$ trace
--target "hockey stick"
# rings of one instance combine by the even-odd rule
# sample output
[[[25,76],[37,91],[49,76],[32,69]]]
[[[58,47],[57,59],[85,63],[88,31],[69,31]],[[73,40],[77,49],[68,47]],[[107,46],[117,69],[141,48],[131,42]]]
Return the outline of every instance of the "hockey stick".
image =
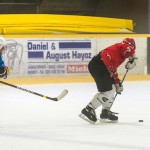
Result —
[[[122,84],[123,83],[126,76],[129,70],[127,69],[125,74],[124,75],[124,76],[120,84]],[[117,92],[114,98],[115,100],[118,94]]]
[[[43,95],[39,93],[37,93],[33,91],[31,91],[27,89],[14,85],[6,82],[0,81],[0,83],[7,85],[20,90],[33,94],[47,99],[55,101],[59,101],[60,100],[67,95],[68,91],[69,90],[64,89],[58,96],[53,98],[48,96]]]

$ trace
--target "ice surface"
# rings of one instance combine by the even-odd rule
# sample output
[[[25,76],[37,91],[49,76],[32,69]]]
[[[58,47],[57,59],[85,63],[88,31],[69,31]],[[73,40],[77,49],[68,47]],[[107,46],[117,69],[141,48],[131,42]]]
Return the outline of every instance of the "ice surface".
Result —
[[[124,91],[122,95],[118,95],[112,108],[112,111],[119,112],[119,122],[112,124],[102,124],[92,125],[79,118],[78,116],[81,110],[88,104],[90,100],[97,91],[96,87],[94,83],[55,84],[41,85],[25,85],[21,87],[46,95],[52,97],[59,95],[65,88],[69,90],[68,96],[57,102],[51,101],[23,91],[7,86],[0,86],[0,150],[72,150],[136,150],[150,150],[150,81],[142,81],[138,82],[124,82]],[[96,112],[98,119],[101,110],[101,106]],[[144,123],[139,123],[138,120],[144,120]]]

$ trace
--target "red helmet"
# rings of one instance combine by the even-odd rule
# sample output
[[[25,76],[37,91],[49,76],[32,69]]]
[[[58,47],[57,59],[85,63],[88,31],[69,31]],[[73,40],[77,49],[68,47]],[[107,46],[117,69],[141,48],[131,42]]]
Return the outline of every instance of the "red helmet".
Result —
[[[135,49],[136,47],[136,46],[135,42],[133,38],[125,38],[123,41],[123,43],[126,43],[134,47]]]

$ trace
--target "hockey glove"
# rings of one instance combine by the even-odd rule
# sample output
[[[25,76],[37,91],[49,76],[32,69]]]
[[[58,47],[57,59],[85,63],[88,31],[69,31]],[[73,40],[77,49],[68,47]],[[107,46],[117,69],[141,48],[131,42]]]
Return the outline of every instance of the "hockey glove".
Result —
[[[129,70],[133,69],[136,65],[136,63],[137,57],[133,56],[134,57],[130,57],[128,62],[126,63],[125,68]]]
[[[133,69],[136,65],[136,62],[134,61],[128,61],[125,66],[125,68],[129,70]]]
[[[116,91],[118,94],[122,94],[121,93],[123,90],[123,85],[120,83],[116,84],[115,85]]]
[[[2,78],[6,79],[8,74],[9,76],[11,73],[11,69],[9,67],[5,66],[4,67],[0,67],[0,78]]]

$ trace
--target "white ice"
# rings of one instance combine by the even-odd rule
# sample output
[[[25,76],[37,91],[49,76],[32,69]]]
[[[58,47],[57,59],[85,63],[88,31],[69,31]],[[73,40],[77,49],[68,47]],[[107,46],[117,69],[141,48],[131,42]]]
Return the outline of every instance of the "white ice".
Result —
[[[111,110],[119,113],[119,122],[117,123],[92,125],[79,118],[78,116],[82,109],[86,106],[97,91],[96,87],[94,83],[55,84],[35,85],[17,85],[22,87],[48,96],[53,97],[57,96],[64,89],[68,89],[69,91],[68,95],[58,102],[51,101],[35,95],[7,86],[0,86],[0,150],[72,150],[142,150],[150,150],[150,81],[141,81],[137,82],[124,82],[124,91],[122,95],[118,95]],[[101,106],[96,112],[98,119],[101,110]],[[138,120],[144,120],[144,123],[139,123]]]

